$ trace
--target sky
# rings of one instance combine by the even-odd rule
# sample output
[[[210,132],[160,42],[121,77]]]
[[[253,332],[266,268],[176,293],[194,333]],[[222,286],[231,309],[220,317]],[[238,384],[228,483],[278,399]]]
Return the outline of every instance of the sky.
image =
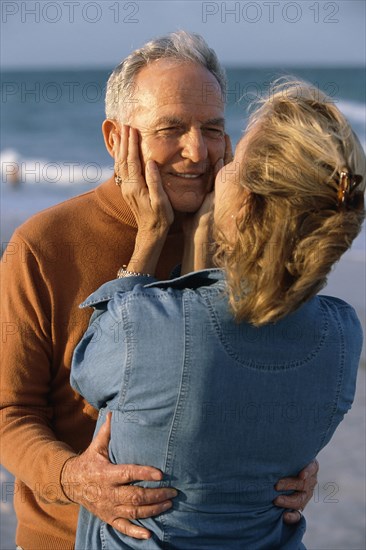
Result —
[[[350,66],[360,66],[366,62],[366,0],[318,1],[311,0],[285,1],[231,1],[227,2],[151,0],[141,1],[107,0],[92,1],[82,0],[30,1],[14,1],[1,0],[1,65],[3,69],[68,67],[81,68],[114,66],[132,50],[140,46],[149,39],[179,29],[200,33],[216,51],[221,61],[227,66]]]

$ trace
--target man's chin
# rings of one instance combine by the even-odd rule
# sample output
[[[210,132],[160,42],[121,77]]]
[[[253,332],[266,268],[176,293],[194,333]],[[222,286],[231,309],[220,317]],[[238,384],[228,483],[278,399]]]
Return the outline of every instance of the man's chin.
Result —
[[[205,198],[206,194],[202,193],[193,192],[191,193],[185,193],[180,195],[174,194],[168,194],[169,199],[172,207],[174,211],[184,214],[191,214],[197,212],[200,208]]]
[[[171,202],[174,212],[182,214],[193,214],[197,212],[200,208],[203,202],[204,198],[204,196],[201,201],[196,201],[193,203],[182,203],[178,201],[176,203],[172,202]]]

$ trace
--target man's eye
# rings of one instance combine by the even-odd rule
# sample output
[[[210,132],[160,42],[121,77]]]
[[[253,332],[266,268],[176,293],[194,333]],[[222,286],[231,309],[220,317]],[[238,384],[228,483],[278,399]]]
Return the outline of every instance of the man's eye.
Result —
[[[206,127],[208,128],[204,128],[204,132],[208,133],[208,134],[220,137],[224,135],[224,133],[223,129],[219,128],[211,127]]]
[[[158,132],[169,133],[179,132],[181,129],[181,128],[176,126],[172,126],[170,127],[166,127],[158,129]]]

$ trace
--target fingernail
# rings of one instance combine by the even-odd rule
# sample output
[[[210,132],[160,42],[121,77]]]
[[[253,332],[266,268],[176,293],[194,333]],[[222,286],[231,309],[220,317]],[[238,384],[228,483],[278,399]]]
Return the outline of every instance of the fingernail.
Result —
[[[166,510],[172,507],[172,505],[173,505],[171,501],[169,501],[162,504],[163,511],[164,510]]]
[[[152,474],[152,478],[155,480],[160,481],[162,479],[162,475],[161,472],[155,471]]]

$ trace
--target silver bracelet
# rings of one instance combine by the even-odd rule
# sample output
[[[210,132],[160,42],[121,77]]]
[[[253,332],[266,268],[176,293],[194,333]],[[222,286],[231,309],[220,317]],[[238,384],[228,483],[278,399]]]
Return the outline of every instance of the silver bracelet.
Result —
[[[128,266],[124,265],[118,270],[117,275],[118,278],[122,278],[130,276],[146,276],[150,277],[151,276],[150,274],[137,272],[129,271],[126,269],[127,267]]]

